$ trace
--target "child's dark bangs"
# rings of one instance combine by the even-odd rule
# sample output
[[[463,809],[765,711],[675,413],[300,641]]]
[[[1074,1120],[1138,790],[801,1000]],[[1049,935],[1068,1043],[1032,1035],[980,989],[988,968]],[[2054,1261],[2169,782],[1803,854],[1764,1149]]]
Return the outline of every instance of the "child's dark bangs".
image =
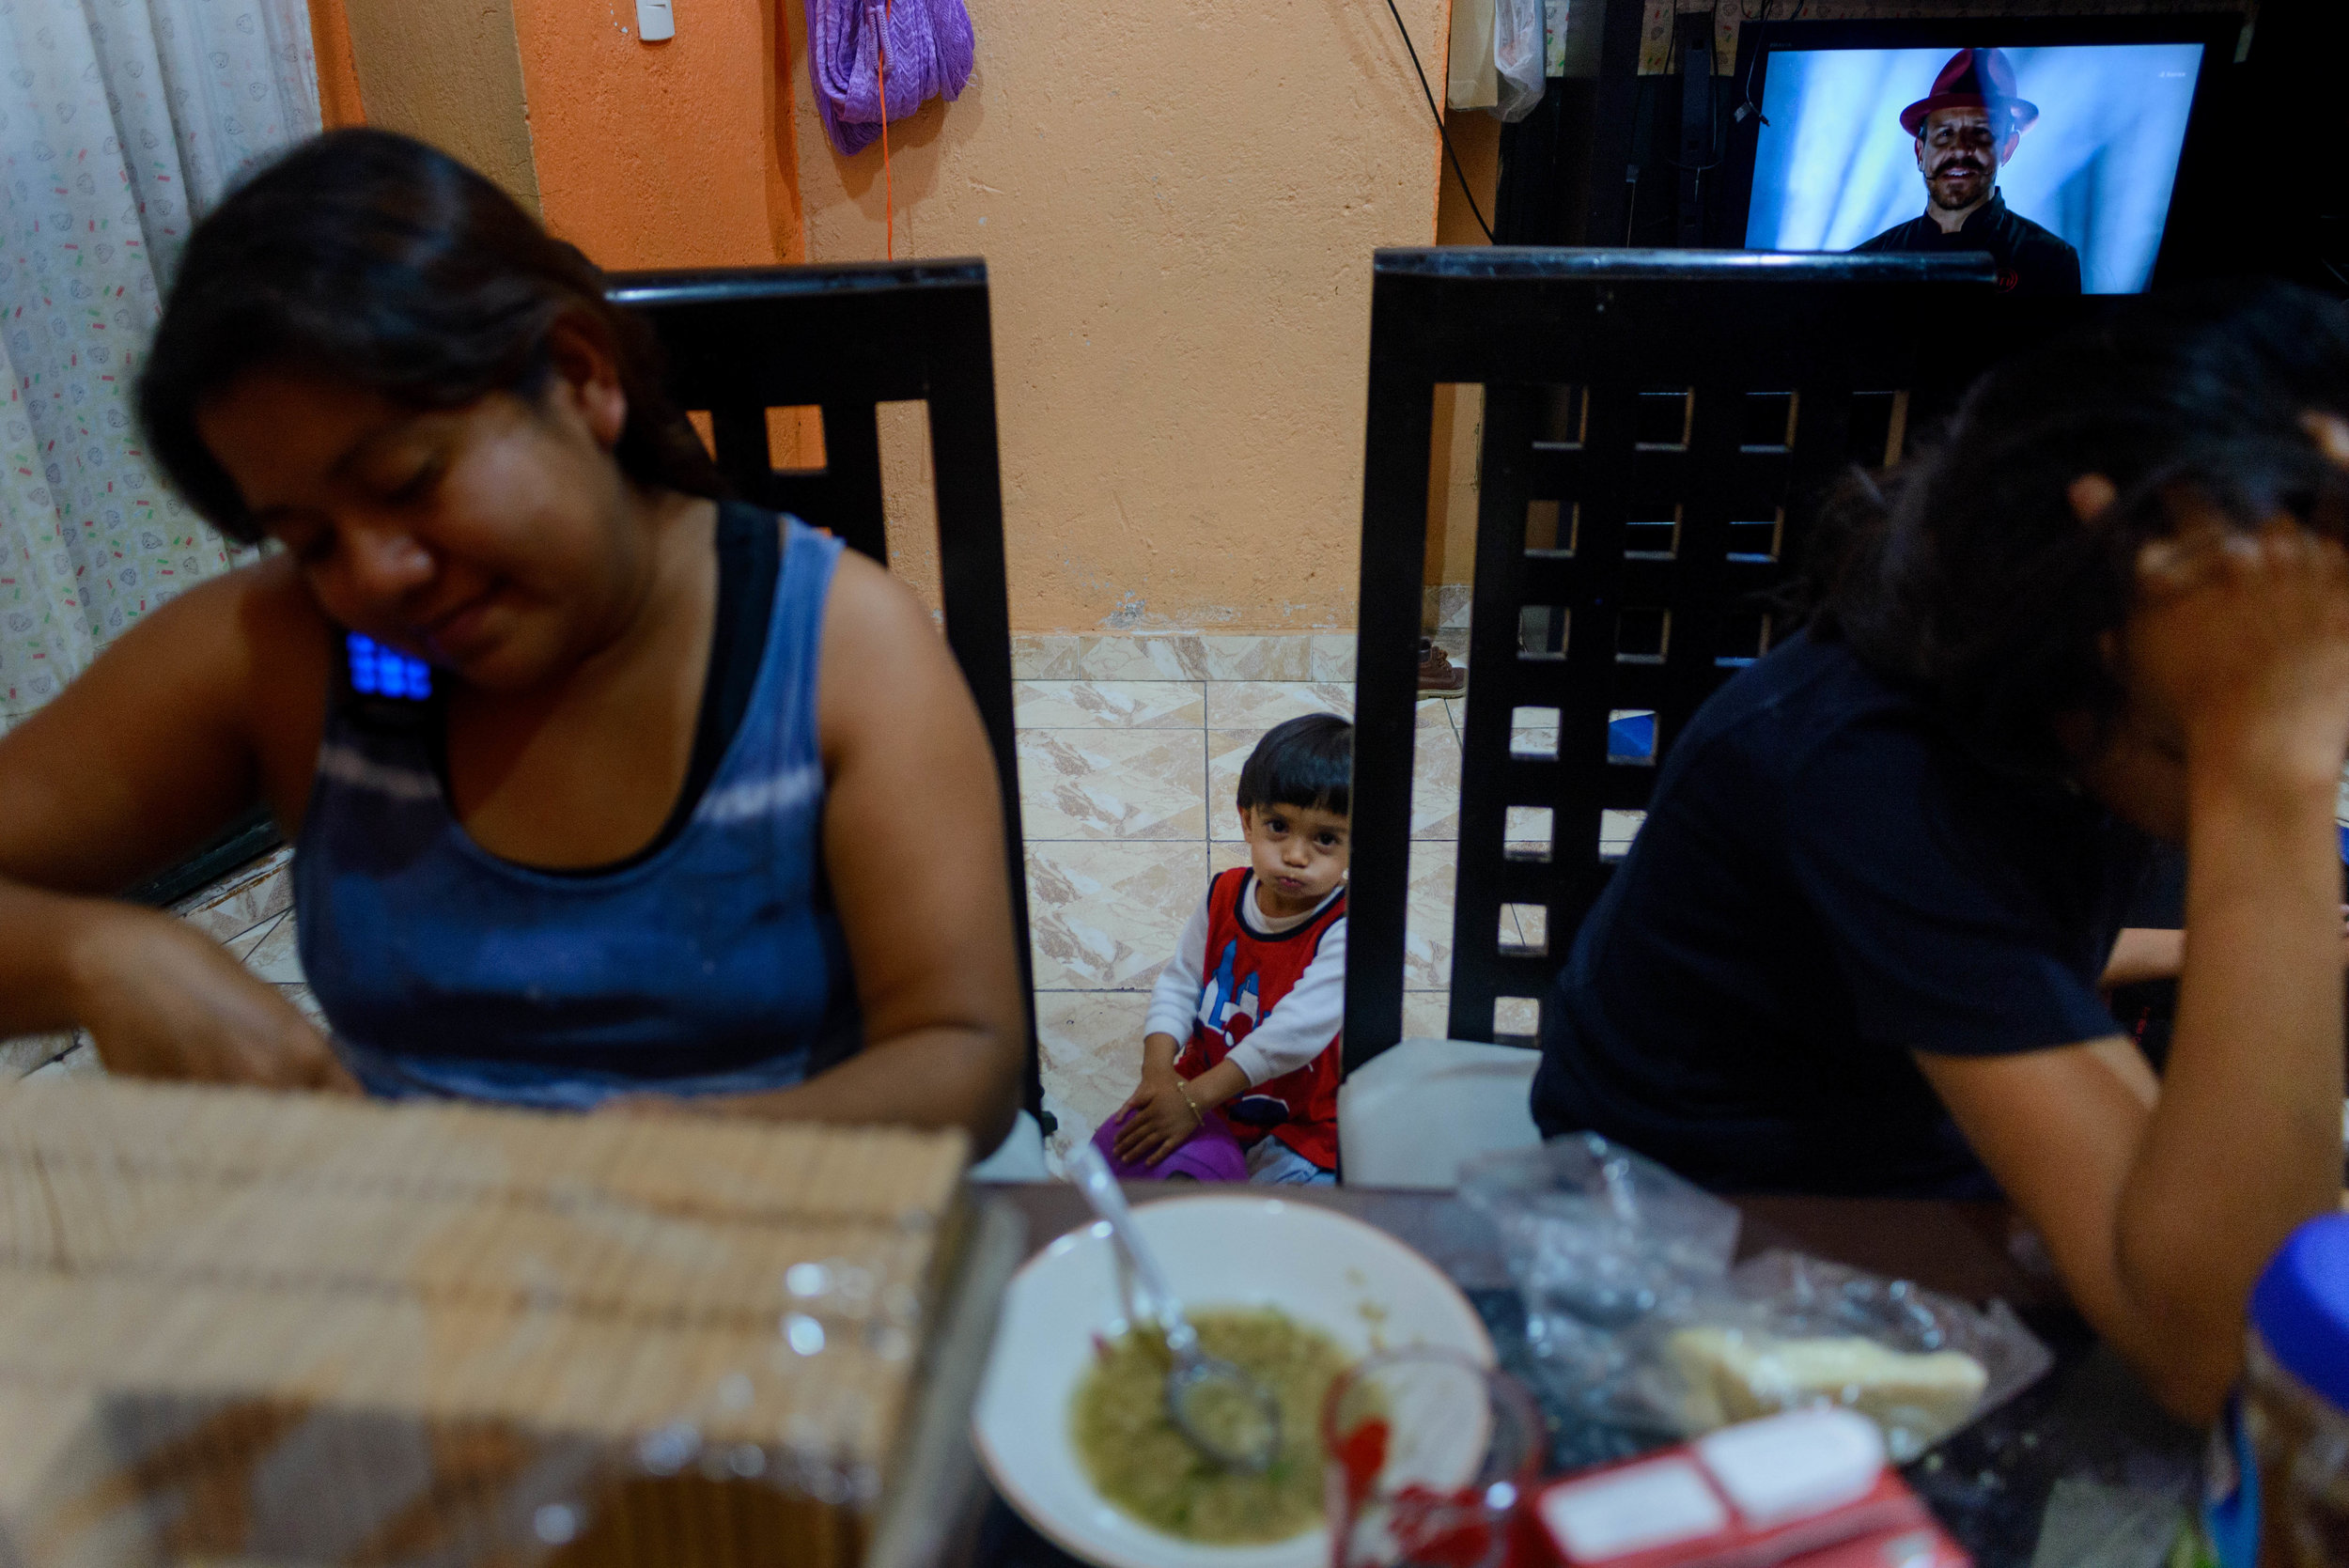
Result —
[[[1327,811],[1341,815],[1350,815],[1351,724],[1332,715],[1319,714],[1290,720],[1269,731],[1258,744],[1241,773],[1238,803],[1245,809],[1272,806]]]

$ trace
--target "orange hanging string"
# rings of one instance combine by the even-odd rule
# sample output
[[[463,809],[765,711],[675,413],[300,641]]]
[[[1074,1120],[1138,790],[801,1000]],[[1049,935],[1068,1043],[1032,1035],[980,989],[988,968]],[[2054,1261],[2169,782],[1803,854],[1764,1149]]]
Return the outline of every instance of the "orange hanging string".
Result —
[[[879,43],[879,87],[881,117],[880,135],[884,165],[885,203],[885,258],[894,262],[894,177],[891,166],[886,90],[886,36],[891,11],[890,0],[883,0],[884,23]]]

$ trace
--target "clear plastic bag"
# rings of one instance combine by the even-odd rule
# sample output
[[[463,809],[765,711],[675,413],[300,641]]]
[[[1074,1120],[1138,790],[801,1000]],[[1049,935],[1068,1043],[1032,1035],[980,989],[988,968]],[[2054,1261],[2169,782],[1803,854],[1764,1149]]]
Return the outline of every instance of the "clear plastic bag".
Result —
[[[1545,0],[1496,0],[1493,49],[1498,80],[1498,102],[1494,112],[1502,121],[1513,122],[1526,118],[1539,103],[1546,88],[1547,53],[1545,35]]]
[[[1737,1210],[1655,1163],[1592,1134],[1564,1136],[1536,1150],[1487,1157],[1463,1170],[1460,1195],[1492,1220],[1526,1311],[1529,1345],[1548,1403],[1602,1424],[1672,1430],[1630,1397],[1638,1346],[1623,1332],[1649,1319],[1685,1322],[1702,1296],[1717,1291],[1734,1258],[1739,1221]]]
[[[1641,1326],[1631,1361],[1641,1369],[1640,1401],[1688,1434],[1802,1405],[1830,1403],[1853,1407],[1877,1421],[1894,1462],[1911,1460],[1951,1433],[2027,1388],[2047,1370],[2053,1358],[2001,1301],[1983,1309],[1906,1281],[1895,1281],[1792,1251],[1772,1250],[1732,1269],[1722,1292],[1704,1295],[1684,1323],[1657,1317]]]
[[[1463,1172],[1462,1195],[1495,1223],[1526,1311],[1532,1372],[1551,1406],[1611,1427],[1688,1437],[1732,1421],[1811,1404],[1846,1404],[1877,1421],[1894,1459],[1904,1461],[2028,1387],[2051,1364],[2048,1353],[2001,1302],[1983,1310],[1925,1288],[1788,1251],[1767,1251],[1734,1267],[1738,1211],[1643,1157],[1587,1133],[1558,1140],[1538,1151],[1487,1158]]]

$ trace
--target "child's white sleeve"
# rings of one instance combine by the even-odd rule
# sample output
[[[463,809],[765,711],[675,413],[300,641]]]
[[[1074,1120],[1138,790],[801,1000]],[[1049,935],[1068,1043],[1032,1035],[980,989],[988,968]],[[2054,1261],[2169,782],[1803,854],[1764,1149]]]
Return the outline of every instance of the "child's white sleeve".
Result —
[[[1180,1046],[1189,1044],[1200,1001],[1209,922],[1207,900],[1204,895],[1188,920],[1176,942],[1175,951],[1158,977],[1145,1020],[1144,1035],[1162,1032],[1172,1035]]]
[[[1341,917],[1325,931],[1314,959],[1294,986],[1230,1053],[1227,1060],[1242,1066],[1252,1087],[1307,1065],[1340,1034],[1344,1023],[1346,921]]]

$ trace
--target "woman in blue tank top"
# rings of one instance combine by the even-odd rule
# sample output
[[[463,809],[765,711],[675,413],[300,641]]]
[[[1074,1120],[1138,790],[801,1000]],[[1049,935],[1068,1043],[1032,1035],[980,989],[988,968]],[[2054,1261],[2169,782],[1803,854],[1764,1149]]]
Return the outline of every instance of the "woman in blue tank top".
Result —
[[[800,524],[728,502],[692,428],[664,395],[648,332],[604,300],[601,274],[482,178],[421,144],[379,132],[337,132],[306,144],[233,194],[193,234],[141,380],[141,409],[154,455],[189,500],[231,537],[283,545],[260,563],[190,590],[131,629],[50,706],[0,740],[0,1034],[86,1024],[115,1071],[282,1085],[336,1085],[578,1109],[649,1094],[768,1117],[963,1126],[987,1149],[1012,1119],[1023,1026],[994,775],[975,709],[925,609],[879,568]],[[215,946],[179,923],[100,897],[187,852],[259,799],[293,839],[303,961],[334,1029],[330,1042]],[[431,698],[385,701],[371,644],[428,663]]]

